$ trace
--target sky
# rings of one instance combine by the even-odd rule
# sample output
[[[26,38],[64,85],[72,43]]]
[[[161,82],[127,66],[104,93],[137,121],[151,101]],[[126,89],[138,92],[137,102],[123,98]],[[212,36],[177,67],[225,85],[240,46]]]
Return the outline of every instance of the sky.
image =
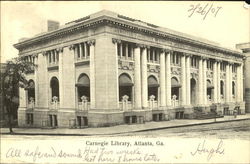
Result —
[[[1,62],[5,62],[10,59],[18,56],[18,51],[12,46],[21,38],[31,37],[39,33],[46,31],[46,20],[54,20],[59,21],[61,25],[71,21],[94,13],[104,9],[108,10],[133,18],[138,19],[153,24],[206,39],[217,43],[226,48],[235,49],[236,44],[241,43],[250,42],[250,8],[243,2],[237,2],[189,1],[186,2],[182,1],[178,2],[170,1],[115,1],[93,1],[89,2],[85,1],[34,1],[12,2],[3,1],[1,5]]]

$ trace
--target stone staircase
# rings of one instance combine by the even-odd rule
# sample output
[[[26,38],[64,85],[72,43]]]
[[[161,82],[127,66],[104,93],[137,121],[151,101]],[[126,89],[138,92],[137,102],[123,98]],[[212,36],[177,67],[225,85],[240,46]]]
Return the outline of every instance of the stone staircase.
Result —
[[[207,119],[220,118],[224,117],[224,116],[214,112],[215,111],[208,111],[204,110],[201,108],[196,108],[194,111],[194,118],[200,120]]]

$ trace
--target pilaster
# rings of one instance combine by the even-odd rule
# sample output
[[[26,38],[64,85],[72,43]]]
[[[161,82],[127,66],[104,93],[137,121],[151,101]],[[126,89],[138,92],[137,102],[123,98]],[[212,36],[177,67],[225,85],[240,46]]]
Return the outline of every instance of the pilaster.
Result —
[[[203,103],[205,105],[207,105],[207,73],[206,75],[207,67],[207,58],[204,58],[203,63],[203,100],[204,98]]]
[[[147,75],[147,49],[145,48],[140,49],[142,50],[141,61],[141,79],[142,91],[141,89],[142,95],[142,106],[143,108],[147,108],[148,106],[148,90]]]
[[[165,51],[162,51],[160,55],[160,106],[162,106],[162,107],[166,106],[166,80],[165,76],[166,72],[165,55]]]
[[[170,53],[172,52],[168,51],[166,53],[166,63],[165,61],[166,65],[165,64],[166,68],[166,77],[165,75],[166,83],[166,104],[167,106],[171,106],[171,70],[170,57]]]
[[[186,66],[185,55],[182,55],[181,58],[181,85],[182,83],[181,92],[181,102],[183,103],[181,103],[183,106],[186,105]]]
[[[95,109],[96,106],[95,101],[96,101],[95,98],[96,98],[95,93],[96,95],[95,90],[96,86],[95,79],[95,40],[90,40],[92,41],[88,41],[88,45],[90,46],[90,95],[91,103],[90,101],[91,107],[89,108],[94,109]]]
[[[213,94],[214,98],[213,99],[214,103],[217,103],[218,101],[218,89],[217,91],[218,85],[218,80],[217,82],[218,78],[217,76],[218,76],[217,66],[217,62],[215,61],[214,60],[213,67],[213,80],[214,92],[214,96]]]
[[[191,104],[191,97],[190,99],[191,95],[191,90],[190,79],[191,81],[190,74],[190,55],[187,54],[186,57],[186,86],[187,84],[186,89],[186,104],[189,105]]]
[[[203,95],[203,60],[201,57],[199,60],[199,66],[198,81],[198,103],[199,105],[203,105],[203,99],[204,101],[203,97],[204,93]]]
[[[134,51],[135,64],[134,73],[134,79],[135,95],[135,100],[134,98],[135,102],[134,102],[135,104],[135,108],[139,108],[139,110],[142,106],[141,101],[141,71],[140,67],[141,69],[140,62],[140,45],[137,45],[137,46]]]

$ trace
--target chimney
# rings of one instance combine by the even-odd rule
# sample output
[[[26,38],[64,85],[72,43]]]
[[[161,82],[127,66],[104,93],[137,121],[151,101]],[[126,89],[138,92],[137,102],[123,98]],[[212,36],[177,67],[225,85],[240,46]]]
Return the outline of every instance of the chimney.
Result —
[[[59,29],[60,23],[58,21],[48,20],[47,23],[47,30],[48,32],[51,31]]]

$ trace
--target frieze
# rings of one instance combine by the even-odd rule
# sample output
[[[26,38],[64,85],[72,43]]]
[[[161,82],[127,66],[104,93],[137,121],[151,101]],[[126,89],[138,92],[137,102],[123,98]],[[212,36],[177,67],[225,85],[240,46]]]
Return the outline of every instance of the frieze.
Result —
[[[148,71],[149,72],[159,73],[160,71],[160,66],[159,65],[155,65],[149,64],[147,65]]]
[[[130,61],[120,60],[118,60],[118,69],[127,70],[134,70],[134,63]]]

